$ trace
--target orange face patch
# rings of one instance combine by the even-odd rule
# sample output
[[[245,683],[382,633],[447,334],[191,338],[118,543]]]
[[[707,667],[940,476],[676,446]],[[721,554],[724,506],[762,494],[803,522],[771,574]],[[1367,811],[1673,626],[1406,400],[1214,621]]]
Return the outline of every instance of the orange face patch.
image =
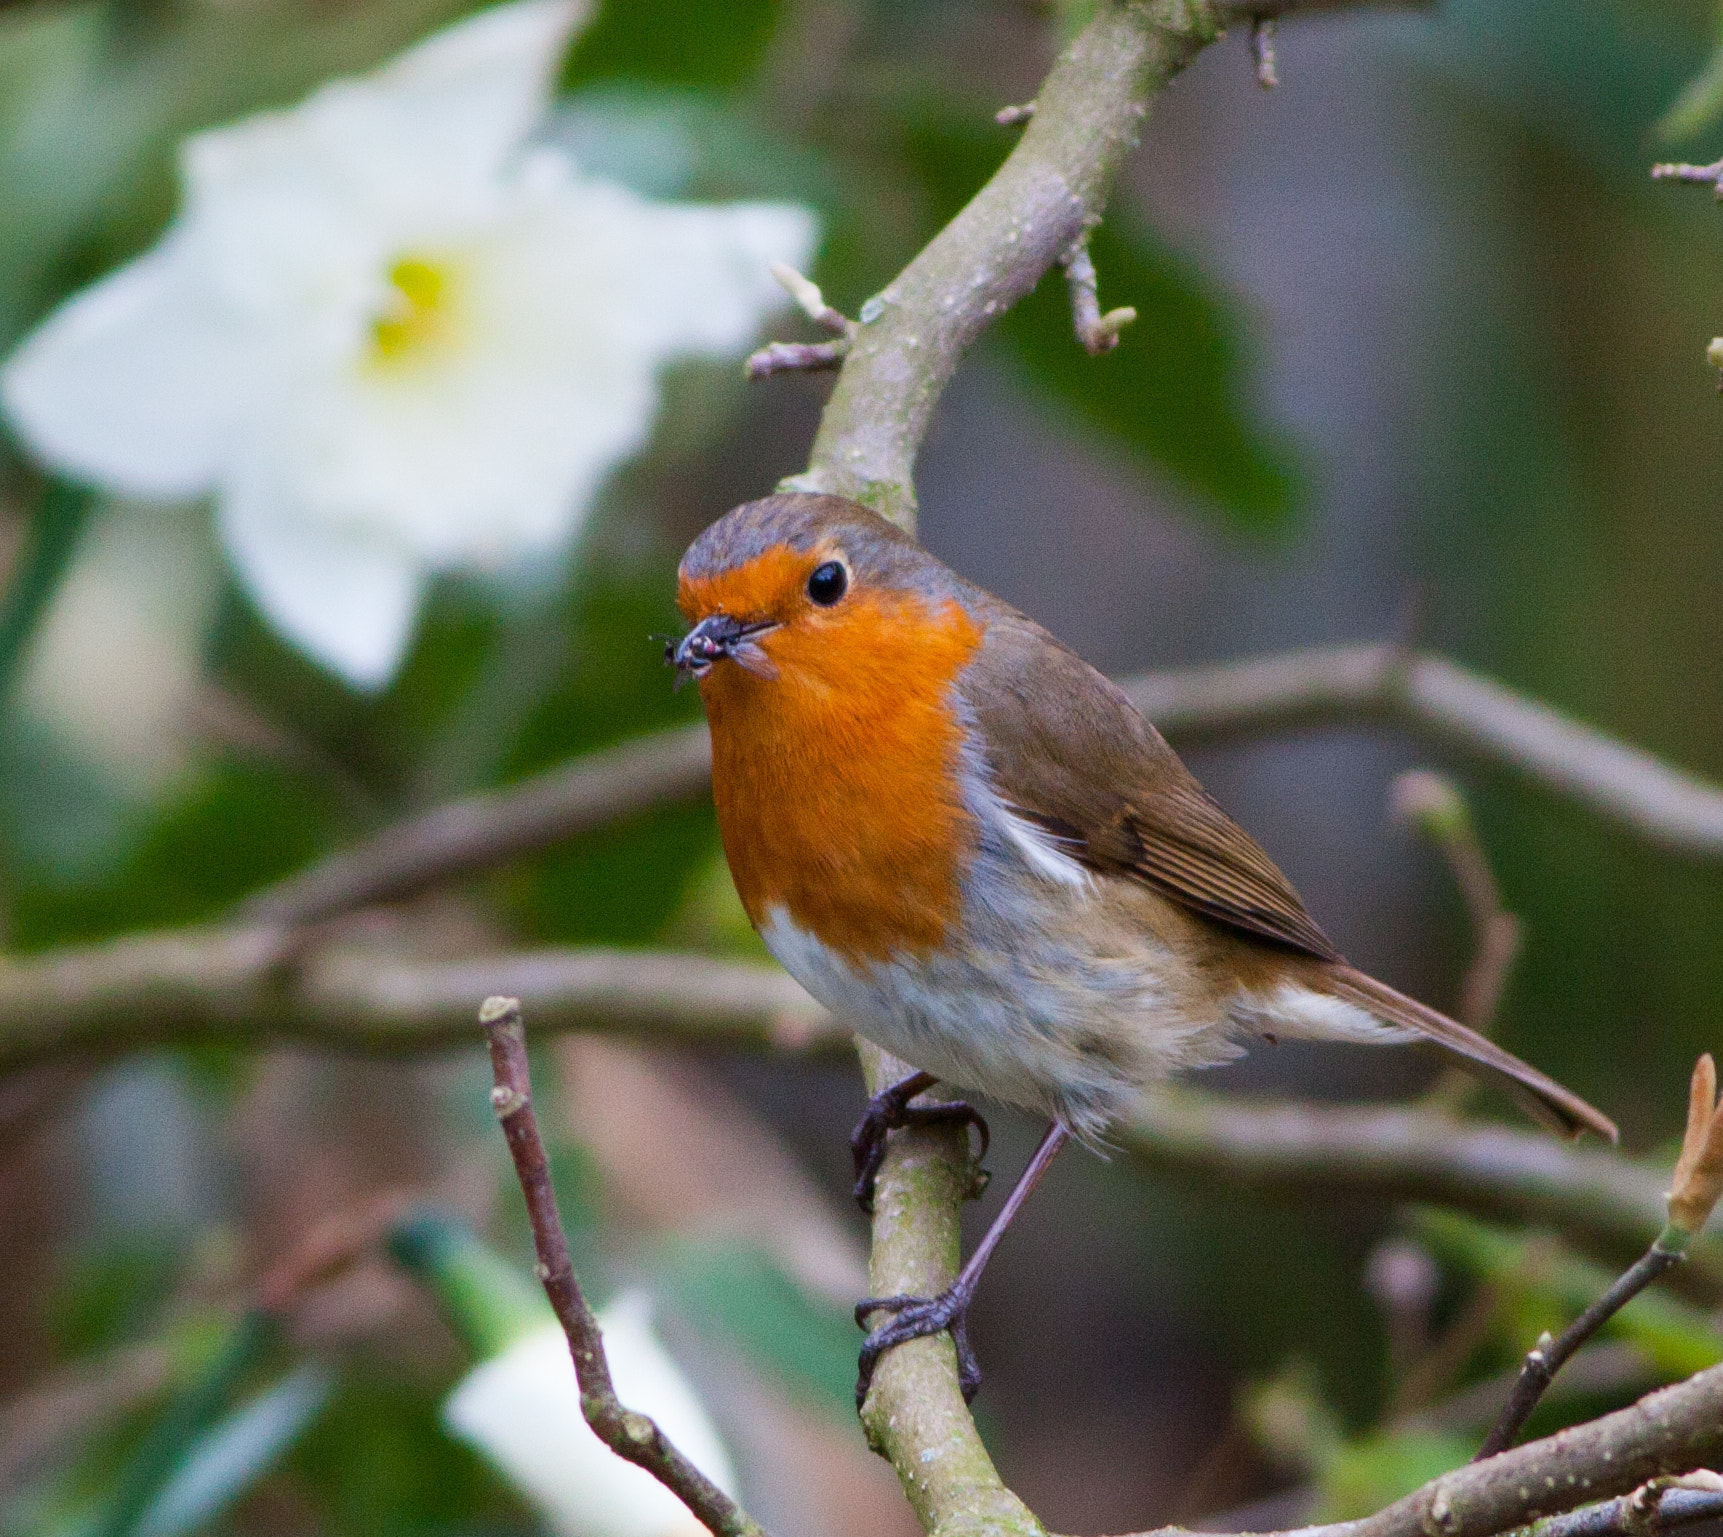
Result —
[[[757,678],[732,662],[720,662],[699,682],[713,735],[715,797],[726,854],[742,901],[757,926],[781,905],[795,923],[853,962],[935,950],[957,916],[961,882],[973,845],[973,832],[959,793],[961,729],[952,705],[951,684],[980,643],[981,630],[957,602],[933,603],[918,593],[872,590],[858,579],[840,602],[825,609],[805,598],[806,576],[835,550],[798,552],[779,546],[741,567],[683,585],[678,600],[693,621],[719,611],[744,620],[773,619],[779,626],[756,642],[778,670],[776,679]]]

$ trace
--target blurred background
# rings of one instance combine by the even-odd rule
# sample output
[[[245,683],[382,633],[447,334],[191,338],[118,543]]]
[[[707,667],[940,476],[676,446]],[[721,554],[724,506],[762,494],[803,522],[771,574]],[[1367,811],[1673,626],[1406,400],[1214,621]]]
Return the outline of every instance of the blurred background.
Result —
[[[1432,9],[1367,8],[1283,26],[1275,91],[1259,89],[1242,36],[1209,48],[1158,103],[1094,246],[1103,302],[1140,310],[1116,354],[1092,360],[1071,339],[1062,284],[1051,279],[974,350],[941,406],[918,470],[923,541],[1115,674],[1332,641],[1410,637],[1711,778],[1723,779],[1723,412],[1704,350],[1717,325],[1723,215],[1703,190],[1652,184],[1650,162],[1718,152],[1704,81],[1719,22],[1710,0],[1453,0]],[[450,1278],[478,1235],[523,1277],[531,1255],[476,1049],[417,1063],[201,1048],[31,1069],[0,1088],[0,1532],[602,1532],[599,1517],[555,1512],[438,1419],[445,1396],[498,1340]],[[828,378],[742,379],[737,356],[668,366],[648,445],[606,474],[577,537],[530,583],[455,570],[435,580],[402,666],[381,688],[355,689],[282,638],[228,568],[207,500],[141,502],[59,482],[20,436],[6,445],[0,539],[11,552],[0,742],[0,927],[15,952],[220,917],[251,890],[410,812],[699,713],[693,691],[672,695],[652,634],[676,633],[675,560],[702,525],[804,465]],[[1420,1339],[1458,1337],[1438,1398],[1505,1367],[1562,1308],[1552,1272],[1508,1268],[1481,1232],[1359,1204],[1273,1203],[1075,1153],[1058,1164],[995,1262],[974,1313],[983,1430],[1006,1478],[1055,1531],[1128,1531],[1309,1489],[1345,1514],[1453,1455],[1455,1420],[1409,1437],[1382,1431]],[[542,1047],[536,1064],[579,1250],[597,1296],[650,1293],[657,1334],[707,1405],[753,1511],[775,1530],[839,1534],[914,1530],[888,1469],[864,1451],[849,1403],[866,1227],[847,1197],[847,1133],[863,1102],[854,1066],[708,1058],[578,1039]],[[1028,99],[1086,6],[991,0],[604,0],[568,48],[541,137],[590,172],[662,201],[776,199],[818,212],[814,278],[852,315],[986,178],[1015,140],[993,112]],[[1695,1052],[1722,1044],[1723,872],[1655,851],[1542,788],[1375,728],[1277,736],[1191,755],[1198,776],[1264,842],[1353,961],[1444,1007],[1469,956],[1464,910],[1439,860],[1388,816],[1394,775],[1432,762],[1457,774],[1525,944],[1500,1014],[1499,1038],[1621,1120],[1629,1149],[1667,1146]],[[0,7],[0,350],[10,350],[66,297],[153,244],[174,216],[179,141],[377,64],[472,8],[446,0],[44,0]],[[761,955],[730,894],[709,807],[661,811],[363,921],[424,954],[583,941]],[[1416,1055],[1283,1046],[1205,1077],[1204,1088],[1339,1099],[1410,1096],[1433,1070]],[[296,1286],[249,1343],[235,1320],[330,1222],[368,1236],[334,1278]],[[999,1112],[984,1222],[1039,1130]],[[218,1399],[172,1434],[174,1408],[214,1381]],[[1700,1358],[1723,1337],[1698,1313],[1681,1324]],[[805,339],[807,324],[779,313],[765,334]]]

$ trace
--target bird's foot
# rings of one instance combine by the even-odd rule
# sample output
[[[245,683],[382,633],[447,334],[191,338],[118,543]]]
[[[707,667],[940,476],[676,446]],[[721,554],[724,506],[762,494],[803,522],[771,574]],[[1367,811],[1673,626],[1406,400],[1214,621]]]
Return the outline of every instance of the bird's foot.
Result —
[[[980,1135],[980,1146],[975,1156],[976,1184],[970,1195],[980,1195],[989,1175],[980,1165],[989,1147],[990,1133],[986,1121],[968,1103],[954,1102],[928,1106],[912,1106],[909,1101],[929,1085],[930,1078],[919,1074],[874,1095],[850,1139],[855,1172],[854,1195],[864,1214],[873,1214],[875,1182],[884,1157],[891,1130],[915,1126],[975,1125]]]
[[[958,1283],[933,1298],[898,1296],[862,1299],[855,1308],[857,1326],[866,1329],[870,1315],[881,1311],[892,1315],[889,1321],[869,1333],[859,1354],[856,1405],[859,1412],[867,1396],[878,1360],[885,1351],[910,1340],[949,1331],[956,1347],[960,1386],[966,1403],[973,1400],[983,1377],[967,1336],[966,1317],[972,1291]]]

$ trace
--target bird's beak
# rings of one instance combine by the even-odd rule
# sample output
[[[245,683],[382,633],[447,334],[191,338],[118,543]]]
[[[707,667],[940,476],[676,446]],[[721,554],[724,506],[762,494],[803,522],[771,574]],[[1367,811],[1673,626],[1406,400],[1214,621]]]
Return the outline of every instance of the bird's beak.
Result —
[[[690,678],[700,680],[718,661],[729,659],[760,678],[771,679],[778,676],[778,670],[756,642],[762,636],[779,627],[774,621],[745,622],[721,612],[704,618],[678,642],[666,643],[666,663],[678,669],[677,687]]]

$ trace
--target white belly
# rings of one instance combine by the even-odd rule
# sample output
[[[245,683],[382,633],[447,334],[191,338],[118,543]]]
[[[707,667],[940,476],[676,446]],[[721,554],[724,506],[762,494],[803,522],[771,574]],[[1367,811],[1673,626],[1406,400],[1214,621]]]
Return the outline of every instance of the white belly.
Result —
[[[1234,1057],[1225,1022],[1190,1008],[1187,991],[1166,975],[1165,960],[1141,944],[1122,956],[1072,960],[1073,951],[1050,934],[1019,933],[1014,944],[964,946],[962,954],[895,958],[854,967],[795,924],[782,909],[774,909],[760,933],[771,952],[812,995],[866,1038],[950,1086],[1054,1117],[1087,1142],[1098,1143],[1111,1123],[1128,1113],[1142,1092],[1174,1071]]]

